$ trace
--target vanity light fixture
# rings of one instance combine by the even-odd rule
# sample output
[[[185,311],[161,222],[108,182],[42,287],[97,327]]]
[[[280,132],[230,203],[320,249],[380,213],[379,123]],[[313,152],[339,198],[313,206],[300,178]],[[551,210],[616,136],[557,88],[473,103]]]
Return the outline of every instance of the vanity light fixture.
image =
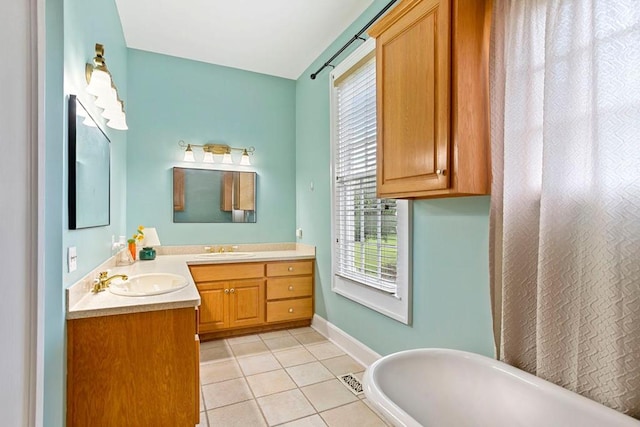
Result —
[[[185,150],[183,161],[188,162],[196,162],[193,147],[201,148],[204,154],[202,162],[207,163],[215,163],[216,155],[219,160],[222,155],[221,164],[234,164],[232,153],[233,151],[242,152],[239,164],[243,166],[250,166],[251,164],[249,154],[253,155],[255,151],[254,147],[239,148],[230,146],[225,144],[216,144],[214,143],[201,145],[195,144],[189,144],[182,140],[178,142],[179,147]]]
[[[102,115],[107,121],[107,126],[117,130],[127,130],[126,117],[124,109],[124,103],[119,99],[117,89],[113,81],[112,76],[107,67],[104,57],[104,45],[96,43],[95,48],[95,56],[92,64],[87,63],[85,67],[85,75],[88,85],[86,89],[88,93],[96,97],[95,106],[104,110]]]

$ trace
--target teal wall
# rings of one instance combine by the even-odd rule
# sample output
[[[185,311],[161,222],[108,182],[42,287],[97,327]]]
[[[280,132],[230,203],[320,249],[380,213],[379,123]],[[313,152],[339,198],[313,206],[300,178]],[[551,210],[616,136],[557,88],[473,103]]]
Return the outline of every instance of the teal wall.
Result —
[[[138,50],[130,49],[128,60],[129,107],[128,112],[127,230],[130,235],[139,224],[156,227],[163,245],[268,242],[286,242],[295,240],[295,81]],[[250,167],[235,166],[237,170],[257,172],[257,222],[253,224],[192,224],[172,222],[172,170],[173,166],[223,169],[221,165],[207,166],[201,163],[186,163],[182,161],[183,152],[177,145],[179,140],[197,144],[213,142],[239,147],[255,146],[256,151]],[[201,150],[194,150],[197,158],[202,158]]]
[[[313,72],[387,4],[388,0],[376,0],[296,81],[296,224],[304,230],[302,242],[317,246],[316,313],[381,354],[419,347],[444,347],[462,349],[492,356],[493,352],[488,276],[488,227],[489,197],[446,199],[413,202],[413,324],[409,327],[332,292],[331,287],[331,229],[329,85],[329,69],[325,69],[314,81],[308,77]],[[345,52],[334,64],[347,57]],[[359,44],[355,42],[350,51]]]
[[[94,100],[85,93],[84,65],[94,57],[94,46],[96,42],[105,44],[107,64],[114,77],[121,97],[126,100],[127,81],[126,72],[127,54],[123,35],[114,0],[99,0],[88,2],[80,0],[46,0],[46,12],[45,128],[46,138],[45,166],[46,170],[45,197],[45,257],[44,406],[44,426],[64,426],[65,364],[65,339],[64,335],[65,315],[64,289],[111,256],[111,235],[123,234],[125,221],[126,133],[108,128],[98,119],[112,142],[111,226],[73,231],[68,230],[67,193],[67,100],[69,94],[76,94],[91,112]],[[68,274],[66,267],[66,249],[70,246],[77,246],[78,270]],[[93,108],[93,117],[99,116]]]

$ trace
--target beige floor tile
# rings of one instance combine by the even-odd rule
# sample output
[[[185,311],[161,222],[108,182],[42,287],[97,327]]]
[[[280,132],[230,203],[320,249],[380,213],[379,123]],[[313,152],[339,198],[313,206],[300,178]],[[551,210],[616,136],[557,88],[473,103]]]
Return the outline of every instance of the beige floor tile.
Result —
[[[258,398],[257,401],[269,425],[272,426],[314,414],[315,412],[312,406],[298,389],[296,389]]]
[[[267,426],[258,406],[254,400],[244,402],[219,408],[207,412],[208,417],[211,427],[258,427]]]
[[[201,412],[200,415],[200,419],[199,424],[198,424],[194,427],[208,427],[206,412]]]
[[[322,419],[319,415],[316,414],[309,417],[307,417],[297,420],[288,423],[282,424],[278,427],[326,427],[326,425]]]
[[[206,385],[202,386],[204,397],[205,408],[208,410],[220,407],[251,399],[253,398],[250,390],[244,378],[240,378]]]
[[[348,355],[340,356],[322,360],[323,365],[329,369],[335,376],[349,373],[364,372],[365,367],[361,365]],[[362,382],[362,376],[356,377]]]
[[[229,360],[201,363],[200,368],[200,376],[201,384],[203,385],[242,377],[243,375],[238,364],[235,360],[231,359]]]
[[[313,354],[317,359],[321,360],[339,356],[345,354],[344,351],[329,341],[311,345],[306,345],[307,350]]]
[[[256,355],[269,352],[269,350],[265,344],[261,341],[232,344],[231,343],[231,347],[233,352],[237,358]]]
[[[264,342],[268,348],[272,351],[276,351],[281,350],[302,347],[302,346],[293,336],[289,335],[289,336],[278,337],[270,339],[265,339]]]
[[[320,412],[359,400],[359,399],[339,381],[335,379],[327,381],[311,385],[301,388],[302,391],[318,412]]]
[[[287,329],[283,330],[275,331],[259,334],[260,338],[264,340],[269,339],[277,338],[287,336],[291,336],[290,332]]]
[[[245,376],[247,376],[279,369],[283,368],[282,367],[273,355],[269,353],[255,356],[244,357],[237,360]]]
[[[393,427],[393,424],[386,420],[382,414],[375,408],[369,400],[365,398],[362,399],[362,402],[366,404],[385,424],[385,425],[389,427]],[[361,395],[364,396],[364,393]]]
[[[386,427],[386,424],[366,405],[360,401],[319,413],[325,422],[330,427],[351,427],[355,426],[362,427]]]
[[[299,387],[301,387],[335,378],[319,361],[305,364],[286,368],[287,371]]]
[[[233,359],[234,357],[230,347],[225,345],[223,346],[211,346],[200,350],[200,362],[220,361]]]
[[[303,334],[312,332],[316,332],[315,329],[314,329],[310,327],[303,327],[301,328],[289,329],[290,334],[295,335]]]
[[[245,335],[247,336],[243,336],[228,338],[226,340],[228,344],[235,344],[253,342],[259,341],[261,340],[259,336],[257,335]]]
[[[272,371],[245,377],[255,397],[260,397],[296,388],[296,384],[291,379],[284,369]]]
[[[274,355],[284,367],[288,367],[307,363],[316,361],[315,357],[304,348],[303,347],[280,351],[273,352]]]
[[[217,340],[203,341],[201,342],[200,347],[201,349],[216,348],[227,346],[227,344],[226,340],[222,339],[215,339]]]
[[[314,331],[310,332],[297,335],[294,335],[297,340],[301,343],[306,345],[311,344],[319,343],[327,341],[325,337],[318,333]]]

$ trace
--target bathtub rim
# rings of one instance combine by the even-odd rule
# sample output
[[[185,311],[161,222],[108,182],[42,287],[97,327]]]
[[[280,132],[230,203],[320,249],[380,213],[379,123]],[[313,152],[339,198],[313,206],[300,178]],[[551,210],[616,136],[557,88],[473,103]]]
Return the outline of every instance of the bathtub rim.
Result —
[[[585,410],[600,412],[606,412],[615,421],[620,423],[618,427],[640,427],[640,421],[600,403],[498,360],[482,355],[461,350],[442,348],[419,348],[397,352],[380,358],[367,368],[363,377],[363,387],[365,395],[371,404],[389,420],[399,426],[410,427],[424,427],[409,414],[387,396],[374,379],[380,367],[397,360],[417,355],[446,355],[464,359],[471,360],[484,366],[496,369],[531,385],[541,390],[556,394],[565,400],[571,400],[585,406]]]

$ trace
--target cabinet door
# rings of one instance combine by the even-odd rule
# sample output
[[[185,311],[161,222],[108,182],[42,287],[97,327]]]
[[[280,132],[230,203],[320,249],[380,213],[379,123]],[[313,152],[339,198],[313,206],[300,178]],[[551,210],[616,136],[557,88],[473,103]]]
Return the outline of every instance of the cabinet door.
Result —
[[[402,196],[407,193],[447,189],[449,185],[450,69],[450,13],[449,0],[409,0],[401,3],[368,32],[376,39],[378,147],[377,153],[378,197]]]
[[[265,291],[264,279],[255,279],[257,280],[234,281],[229,282],[230,291],[229,295],[230,315],[230,327],[239,327],[263,324],[265,320]]]
[[[201,304],[199,312],[199,332],[207,332],[225,328],[229,326],[229,312],[227,300],[229,289],[227,282],[218,282],[216,283],[209,283],[198,285],[201,300]]]

